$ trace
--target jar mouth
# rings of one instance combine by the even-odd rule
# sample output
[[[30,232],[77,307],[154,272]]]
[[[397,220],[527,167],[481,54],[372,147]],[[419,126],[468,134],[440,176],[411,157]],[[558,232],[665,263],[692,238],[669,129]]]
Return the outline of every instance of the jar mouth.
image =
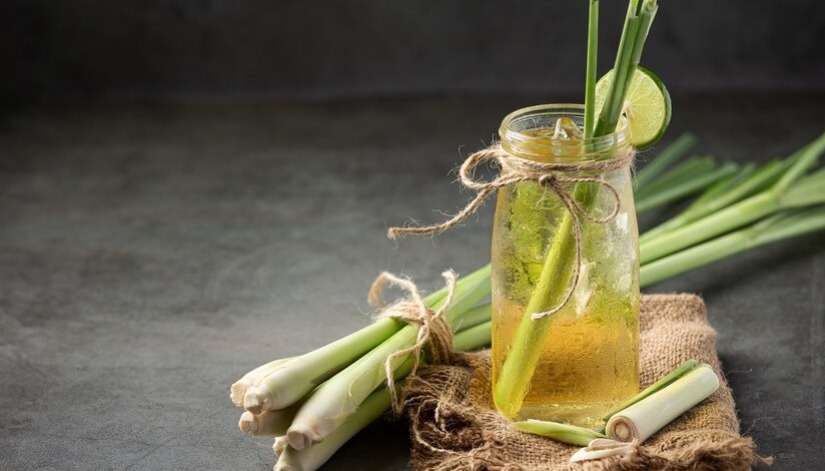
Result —
[[[544,104],[518,109],[507,115],[502,121],[499,131],[501,143],[505,150],[518,157],[543,162],[580,164],[585,162],[611,159],[616,155],[616,151],[629,147],[629,130],[627,119],[622,115],[614,133],[602,136],[584,139],[572,139],[555,138],[549,133],[537,133],[538,130],[554,130],[558,118],[569,118],[581,128],[584,121],[584,106],[579,104]]]

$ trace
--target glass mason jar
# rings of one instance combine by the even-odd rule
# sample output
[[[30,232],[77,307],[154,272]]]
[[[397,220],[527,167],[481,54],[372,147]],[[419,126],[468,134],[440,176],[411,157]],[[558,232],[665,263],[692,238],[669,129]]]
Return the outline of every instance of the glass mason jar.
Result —
[[[609,411],[638,392],[639,334],[639,265],[638,232],[633,197],[629,164],[597,176],[617,190],[621,203],[615,218],[599,224],[581,215],[581,259],[579,279],[569,300],[559,312],[535,321],[530,315],[552,309],[563,301],[572,284],[576,263],[576,242],[573,232],[574,216],[552,190],[531,181],[509,185],[498,190],[492,245],[492,297],[493,319],[492,344],[493,394],[498,411],[514,419],[543,419],[585,426],[596,426]],[[623,118],[614,134],[583,140],[562,139],[554,135],[557,119],[570,118],[580,126],[583,121],[583,105],[542,105],[517,110],[504,118],[499,131],[502,147],[515,157],[560,165],[603,162],[630,151],[627,123]],[[605,218],[615,209],[615,195],[597,183],[562,183],[592,218]],[[595,176],[563,171],[563,177]]]

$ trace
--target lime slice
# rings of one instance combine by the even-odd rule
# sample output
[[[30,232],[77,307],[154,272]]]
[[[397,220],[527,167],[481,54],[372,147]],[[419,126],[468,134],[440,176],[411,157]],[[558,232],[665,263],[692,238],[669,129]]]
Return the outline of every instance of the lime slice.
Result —
[[[664,133],[670,121],[671,115],[671,99],[666,87],[658,76],[643,67],[638,67],[633,75],[623,108],[623,113],[627,117],[630,133],[630,143],[637,148],[643,148],[648,147],[658,141]],[[597,82],[595,91],[596,99],[595,109],[600,111],[603,105],[615,72],[611,70]]]

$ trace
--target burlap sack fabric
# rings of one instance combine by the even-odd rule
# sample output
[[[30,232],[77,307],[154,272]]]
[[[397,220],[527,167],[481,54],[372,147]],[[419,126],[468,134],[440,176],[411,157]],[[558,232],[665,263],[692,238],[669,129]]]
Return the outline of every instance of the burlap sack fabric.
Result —
[[[494,410],[491,396],[489,351],[460,355],[454,365],[429,366],[420,370],[418,376],[409,380],[406,389],[406,413],[410,420],[412,440],[411,467],[417,471],[488,470],[492,471],[575,470],[746,470],[754,464],[767,462],[755,454],[753,440],[739,435],[739,425],[731,392],[723,378],[715,347],[717,334],[708,323],[706,310],[701,297],[687,294],[672,295],[651,295],[643,297],[640,318],[641,347],[640,360],[641,387],[646,387],[686,360],[693,358],[711,365],[723,381],[717,392],[649,439],[632,455],[579,463],[567,462],[577,447],[516,431],[508,420]]]

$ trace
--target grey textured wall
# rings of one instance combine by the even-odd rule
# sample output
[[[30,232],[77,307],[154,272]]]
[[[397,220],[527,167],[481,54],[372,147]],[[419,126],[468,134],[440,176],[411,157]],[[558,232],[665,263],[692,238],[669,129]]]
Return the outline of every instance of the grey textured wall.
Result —
[[[163,96],[222,95],[333,96],[470,92],[567,93],[580,91],[584,65],[586,6],[585,0],[329,0],[325,1],[271,0],[140,0],[5,0],[0,3],[0,58],[4,67],[0,79],[0,95],[17,100],[48,97],[112,95]],[[825,90],[825,3],[813,0],[663,0],[643,62],[660,73],[674,91],[788,89]],[[603,0],[601,65],[606,71],[616,48],[626,1]]]

